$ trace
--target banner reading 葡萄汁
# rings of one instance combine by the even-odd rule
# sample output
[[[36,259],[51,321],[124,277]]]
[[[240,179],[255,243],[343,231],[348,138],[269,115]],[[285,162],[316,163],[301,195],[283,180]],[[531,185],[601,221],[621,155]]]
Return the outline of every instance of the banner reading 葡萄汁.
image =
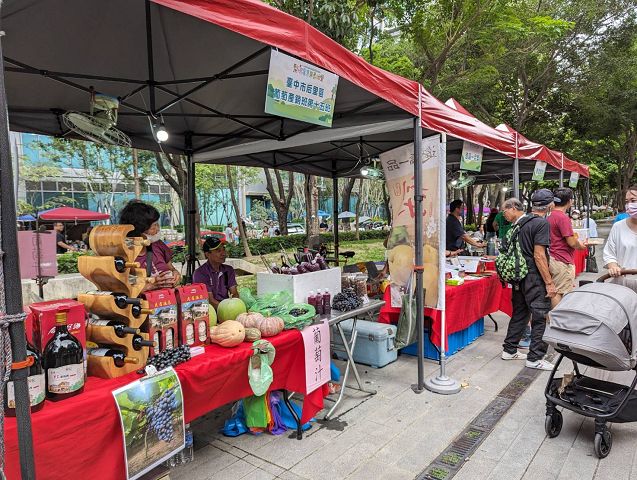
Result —
[[[463,170],[476,172],[480,172],[482,163],[483,151],[483,147],[468,141],[463,141],[463,147],[461,157],[460,169]]]
[[[265,112],[270,114],[328,127],[332,125],[336,94],[339,77],[333,73],[274,50],[271,53],[265,107]]]
[[[392,222],[392,229],[387,243],[389,267],[392,284],[403,288],[407,285],[413,272],[414,261],[415,231],[414,227],[415,215],[414,192],[414,143],[381,154],[380,159],[383,167],[387,189],[390,199]],[[423,253],[425,300],[425,306],[434,308],[438,308],[439,282],[440,269],[439,262],[440,202],[445,196],[440,180],[441,156],[440,137],[436,135],[422,140],[423,223]]]

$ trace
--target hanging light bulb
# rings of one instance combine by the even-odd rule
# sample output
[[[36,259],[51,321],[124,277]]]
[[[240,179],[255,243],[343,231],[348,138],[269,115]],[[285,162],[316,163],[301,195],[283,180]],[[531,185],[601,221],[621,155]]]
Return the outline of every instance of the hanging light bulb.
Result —
[[[360,171],[360,174],[363,176],[367,176],[369,175],[369,171],[368,167],[362,167]]]
[[[458,182],[457,179],[454,179],[450,182],[451,186],[456,186]]]
[[[505,185],[502,189],[502,190],[504,193],[508,192],[509,188],[506,186]]]
[[[156,127],[155,132],[155,136],[158,142],[165,142],[168,140],[169,136],[168,132],[165,127],[164,123],[162,118],[160,125]]]

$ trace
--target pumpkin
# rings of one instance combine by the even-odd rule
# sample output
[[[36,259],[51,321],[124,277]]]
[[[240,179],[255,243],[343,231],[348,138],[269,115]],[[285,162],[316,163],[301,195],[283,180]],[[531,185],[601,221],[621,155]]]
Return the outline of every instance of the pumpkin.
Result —
[[[235,320],[242,324],[246,328],[254,328],[258,329],[260,323],[264,317],[261,313],[255,312],[245,312],[247,313],[242,313],[237,316]]]
[[[233,347],[242,343],[245,337],[245,328],[240,323],[233,320],[227,320],[221,324],[212,328],[211,331],[211,342],[224,347]]]
[[[257,328],[253,328],[247,327],[249,328],[245,328],[245,341],[252,342],[256,341],[261,339],[261,331]]]
[[[283,320],[279,317],[266,317],[259,323],[259,329],[261,332],[262,337],[267,337],[274,336],[278,334],[283,330],[285,325]]]

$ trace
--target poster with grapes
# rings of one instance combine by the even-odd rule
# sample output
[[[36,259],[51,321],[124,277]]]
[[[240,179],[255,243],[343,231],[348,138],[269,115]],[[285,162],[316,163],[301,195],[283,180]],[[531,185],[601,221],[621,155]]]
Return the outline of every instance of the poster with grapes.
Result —
[[[135,480],[185,447],[185,433],[183,399],[180,381],[174,370],[170,368],[152,376],[143,378],[114,391],[113,394],[120,416],[123,435],[127,474],[128,479]]]

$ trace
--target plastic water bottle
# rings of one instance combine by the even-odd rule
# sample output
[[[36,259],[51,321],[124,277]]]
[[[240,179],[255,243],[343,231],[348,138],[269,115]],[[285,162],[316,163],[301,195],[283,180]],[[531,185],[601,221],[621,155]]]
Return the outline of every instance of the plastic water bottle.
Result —
[[[180,455],[181,464],[192,462],[194,460],[193,439],[193,434],[189,424],[186,424],[185,429],[185,446]]]
[[[495,256],[497,248],[495,238],[491,237],[488,242],[487,247],[487,255],[490,256]]]

